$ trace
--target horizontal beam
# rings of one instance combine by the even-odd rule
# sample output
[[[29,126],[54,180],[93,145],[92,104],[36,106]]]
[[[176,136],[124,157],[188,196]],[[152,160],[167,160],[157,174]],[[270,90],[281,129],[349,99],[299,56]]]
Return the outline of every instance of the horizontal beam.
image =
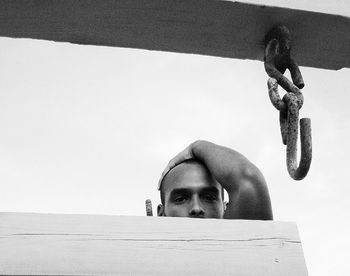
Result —
[[[31,38],[83,44],[113,46],[196,54],[243,59],[262,60],[264,51],[263,39],[268,30],[277,24],[284,24],[289,28],[294,37],[294,46],[293,54],[300,65],[330,69],[339,69],[345,67],[350,68],[350,17],[291,9],[283,7],[273,7],[256,4],[245,3],[241,1],[189,0],[101,0],[97,1],[89,0],[74,1],[66,0],[59,1],[49,0],[2,0],[0,12],[0,36],[19,38]],[[265,1],[254,0],[258,3]]]
[[[101,216],[91,215],[64,215],[17,213],[0,213],[0,275],[7,275],[155,275],[268,275],[302,276],[307,275],[301,244],[295,224],[283,222],[231,220],[146,217]]]

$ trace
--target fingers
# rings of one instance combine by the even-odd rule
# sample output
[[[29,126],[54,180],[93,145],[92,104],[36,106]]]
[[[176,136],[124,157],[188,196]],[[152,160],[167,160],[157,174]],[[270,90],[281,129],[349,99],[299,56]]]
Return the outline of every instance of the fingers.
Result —
[[[163,171],[161,175],[161,177],[158,184],[158,189],[160,189],[161,183],[166,174],[175,167],[181,163],[185,161],[190,159],[194,159],[194,156],[192,152],[192,144],[186,148],[169,161],[168,165],[166,167]]]
[[[178,154],[172,159],[169,161],[168,166],[170,170],[179,164],[187,160],[195,158],[194,157],[192,151],[192,144],[186,148]]]

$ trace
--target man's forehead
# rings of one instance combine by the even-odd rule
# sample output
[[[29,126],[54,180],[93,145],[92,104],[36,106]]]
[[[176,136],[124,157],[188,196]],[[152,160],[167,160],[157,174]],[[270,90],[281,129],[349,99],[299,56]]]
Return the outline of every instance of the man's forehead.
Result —
[[[180,164],[171,170],[166,176],[163,180],[162,185],[163,190],[170,191],[176,188],[182,188],[197,189],[207,187],[216,187],[218,190],[220,186],[214,179],[211,175],[207,168],[202,164],[198,162],[194,161],[186,162]]]

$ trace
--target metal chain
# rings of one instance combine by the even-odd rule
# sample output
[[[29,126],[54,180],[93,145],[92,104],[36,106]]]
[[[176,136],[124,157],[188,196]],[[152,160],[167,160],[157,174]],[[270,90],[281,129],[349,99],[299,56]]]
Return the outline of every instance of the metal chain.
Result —
[[[266,73],[271,77],[268,82],[269,97],[274,107],[280,111],[280,125],[283,144],[287,146],[286,162],[288,171],[291,177],[296,180],[302,180],[307,174],[311,164],[312,154],[311,121],[308,117],[300,120],[301,152],[301,156],[299,166],[297,162],[297,146],[299,115],[299,109],[303,106],[304,98],[300,91],[304,86],[303,79],[297,63],[290,57],[291,45],[291,37],[288,29],[284,26],[277,26],[270,31],[265,38],[265,46],[266,44],[264,64]],[[278,91],[278,85],[282,86],[287,92],[281,100]],[[293,83],[286,78],[283,74],[287,69],[290,71]]]

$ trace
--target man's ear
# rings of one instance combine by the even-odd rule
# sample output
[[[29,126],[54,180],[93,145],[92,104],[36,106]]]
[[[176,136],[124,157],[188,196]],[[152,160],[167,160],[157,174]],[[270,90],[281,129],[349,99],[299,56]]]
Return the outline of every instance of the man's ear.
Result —
[[[157,215],[160,216],[165,216],[164,210],[164,206],[161,204],[160,203],[157,207]]]

